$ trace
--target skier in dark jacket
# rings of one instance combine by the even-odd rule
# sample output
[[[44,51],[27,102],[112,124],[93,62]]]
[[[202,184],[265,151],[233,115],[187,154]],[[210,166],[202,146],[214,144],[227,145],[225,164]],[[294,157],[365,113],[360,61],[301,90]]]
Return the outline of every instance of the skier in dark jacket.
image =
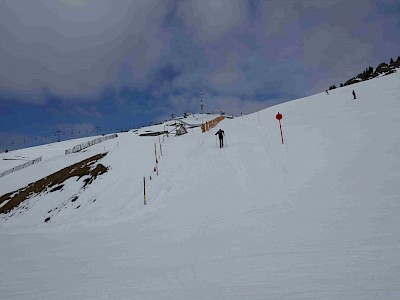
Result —
[[[223,142],[224,132],[222,129],[219,129],[216,133],[215,135],[219,134],[218,135],[220,143],[220,148],[224,147],[223,146]]]
[[[354,90],[352,92],[354,99],[356,99],[356,94]]]

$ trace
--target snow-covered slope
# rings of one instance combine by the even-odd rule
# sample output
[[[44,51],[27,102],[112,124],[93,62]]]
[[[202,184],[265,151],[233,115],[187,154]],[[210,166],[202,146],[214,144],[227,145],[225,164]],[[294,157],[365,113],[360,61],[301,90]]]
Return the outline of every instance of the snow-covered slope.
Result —
[[[159,137],[139,137],[138,132],[146,130],[159,130],[161,126],[119,134],[118,138],[95,145],[83,152],[70,155],[51,155],[49,159],[0,179],[0,195],[11,192],[67,166],[105,151],[109,153],[99,161],[110,169],[85,189],[81,189],[83,179],[69,178],[63,189],[32,198],[14,216],[0,215],[0,296],[5,299],[271,299],[400,299],[400,187],[398,183],[400,178],[400,72],[332,91],[329,96],[324,93],[272,107],[248,116],[223,121],[210,132],[202,133],[198,127],[179,137],[160,137],[163,155],[159,151]],[[225,130],[227,147],[218,149],[214,133],[220,128]],[[283,115],[282,123],[285,145],[281,144],[278,122],[275,117],[278,111]],[[157,143],[159,175],[154,172],[154,143]],[[143,177],[146,177],[147,205],[143,206]],[[354,88],[359,98],[353,101],[351,92]],[[69,201],[74,194],[80,195],[77,201]],[[51,221],[44,222],[50,211]]]

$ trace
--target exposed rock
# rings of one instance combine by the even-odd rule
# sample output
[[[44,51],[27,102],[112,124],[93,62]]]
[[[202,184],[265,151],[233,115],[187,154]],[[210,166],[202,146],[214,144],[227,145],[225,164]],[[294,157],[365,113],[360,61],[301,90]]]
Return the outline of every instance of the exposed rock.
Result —
[[[372,67],[368,67],[363,73],[361,73],[347,81],[342,85],[345,86],[350,85],[352,84],[367,80],[369,80],[381,75],[387,75],[396,72],[396,69],[400,67],[400,57],[398,57],[397,61],[390,60],[392,61],[389,65],[385,63],[381,63],[374,71]]]
[[[376,68],[375,73],[381,74],[389,71],[390,71],[390,70],[389,66],[385,63],[382,63]]]
[[[100,175],[108,171],[106,167],[101,164],[94,165],[108,153],[101,153],[63,169],[33,183],[28,184],[27,186],[18,190],[4,195],[0,197],[0,204],[7,201],[9,201],[0,208],[0,213],[7,213],[18,206],[26,200],[34,196],[48,191],[53,192],[62,189],[64,181],[72,177],[78,177],[77,181],[84,176],[89,176],[84,180],[84,184],[83,188],[85,188],[95,180]]]
[[[61,189],[65,186],[64,185],[60,185],[55,187],[51,190],[50,191],[50,192],[54,192],[58,190],[63,190]]]

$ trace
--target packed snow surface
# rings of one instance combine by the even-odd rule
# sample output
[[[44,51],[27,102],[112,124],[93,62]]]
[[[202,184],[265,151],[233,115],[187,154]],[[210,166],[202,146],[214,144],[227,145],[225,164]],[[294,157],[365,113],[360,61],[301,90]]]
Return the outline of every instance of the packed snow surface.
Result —
[[[400,72],[372,80],[283,104],[232,120],[226,119],[209,132],[201,133],[200,128],[194,128],[182,136],[139,137],[140,132],[163,129],[164,124],[119,134],[117,138],[90,147],[79,153],[64,156],[64,150],[82,141],[71,141],[20,150],[16,155],[33,158],[43,155],[43,161],[0,179],[0,196],[23,187],[65,167],[100,153],[109,152],[100,162],[110,168],[85,189],[75,178],[69,179],[62,190],[41,194],[28,200],[11,214],[0,215],[0,299],[400,299],[400,101]],[[221,127],[226,133],[226,147],[218,149],[215,133]],[[283,145],[275,114],[282,113]],[[143,205],[143,177],[146,177],[147,205]],[[155,162],[156,143],[159,176],[154,172]],[[191,116],[191,121],[204,121],[201,115]],[[69,201],[72,195],[79,195],[78,201]],[[352,100],[352,89],[357,93],[358,99]],[[50,211],[51,220],[45,223]]]

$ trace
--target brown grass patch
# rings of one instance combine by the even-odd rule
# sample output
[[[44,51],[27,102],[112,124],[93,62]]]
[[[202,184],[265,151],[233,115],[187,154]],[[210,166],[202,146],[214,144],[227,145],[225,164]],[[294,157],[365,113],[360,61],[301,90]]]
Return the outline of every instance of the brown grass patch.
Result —
[[[94,168],[93,166],[108,153],[101,153],[65,168],[33,183],[29,184],[25,187],[10,193],[4,195],[0,197],[0,204],[6,201],[8,201],[4,206],[0,207],[0,213],[7,213],[17,207],[23,202],[29,198],[41,193],[49,191],[49,192],[53,192],[63,188],[63,183],[68,179],[72,177],[78,177],[77,181],[84,176],[90,176],[85,179],[83,188],[85,188],[95,180],[100,175],[108,171],[108,168],[101,164],[97,164]]]

